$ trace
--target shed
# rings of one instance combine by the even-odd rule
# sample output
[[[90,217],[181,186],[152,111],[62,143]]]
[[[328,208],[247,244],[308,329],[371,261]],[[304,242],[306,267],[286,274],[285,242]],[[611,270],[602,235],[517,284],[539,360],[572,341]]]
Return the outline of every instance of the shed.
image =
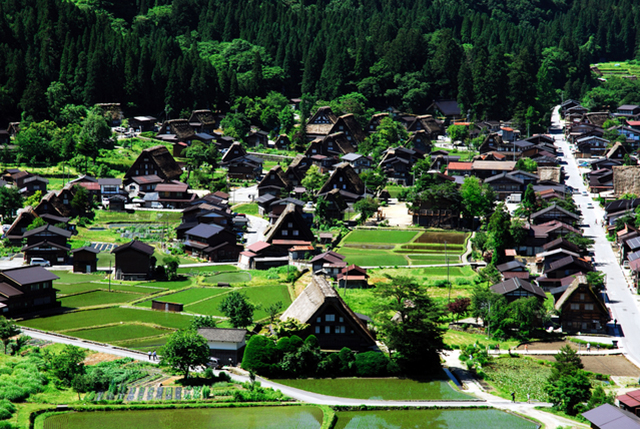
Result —
[[[210,350],[211,356],[217,358],[221,364],[225,364],[229,363],[233,365],[241,362],[246,344],[246,329],[214,328],[200,328],[197,332],[206,339]]]
[[[93,247],[86,246],[84,247],[78,248],[71,251],[73,258],[73,273],[92,273],[97,271],[97,257],[99,250]]]

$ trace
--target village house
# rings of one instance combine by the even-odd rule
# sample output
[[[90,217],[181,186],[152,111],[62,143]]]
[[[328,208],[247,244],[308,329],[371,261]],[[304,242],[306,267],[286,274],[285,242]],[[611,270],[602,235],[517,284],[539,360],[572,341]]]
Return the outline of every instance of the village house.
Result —
[[[640,390],[634,390],[621,395],[616,397],[616,401],[617,400],[621,409],[631,413],[636,416],[640,416]]]
[[[326,215],[328,219],[342,220],[344,212],[348,207],[347,203],[338,189],[333,189],[327,193],[323,195],[323,197],[327,203],[326,211]]]
[[[385,112],[383,113],[374,114],[369,121],[365,128],[365,130],[368,134],[372,134],[376,132],[382,121],[386,118],[390,118],[390,114]]]
[[[73,257],[73,273],[92,273],[97,271],[97,257],[99,250],[94,247],[88,246],[83,247],[71,250]]]
[[[471,174],[477,177],[482,180],[486,179],[497,174],[504,172],[511,172],[515,170],[516,161],[491,161],[477,160],[472,162],[471,170]]]
[[[183,171],[174,159],[165,146],[159,145],[150,148],[144,149],[130,168],[124,175],[125,181],[130,178],[141,176],[157,175],[165,181],[178,180]]]
[[[287,196],[292,189],[292,185],[288,180],[284,171],[280,165],[276,165],[271,169],[257,185],[258,193],[259,197],[269,194],[273,195],[277,197]]]
[[[431,115],[424,115],[415,117],[411,123],[407,127],[407,132],[416,132],[422,130],[426,132],[429,139],[432,140],[437,140],[438,136],[443,135],[445,132],[443,124],[437,120]]]
[[[314,235],[300,210],[293,204],[288,204],[275,223],[267,228],[264,233],[265,238],[265,242],[281,247],[286,250],[293,246],[302,245],[310,245],[315,239]]]
[[[231,145],[226,151],[221,159],[220,166],[226,168],[230,179],[253,180],[261,176],[263,160],[255,155],[248,155],[240,143],[236,142]]]
[[[341,157],[342,162],[346,162],[350,164],[354,170],[358,175],[373,168],[373,159],[370,157],[355,153],[349,153]]]
[[[155,129],[156,125],[155,125],[157,118],[150,116],[136,116],[129,119],[129,126],[137,132],[145,132],[156,131]]]
[[[538,285],[546,290],[559,286],[560,280],[572,275],[581,274],[585,275],[589,272],[595,271],[595,268],[588,262],[584,259],[569,255],[549,263],[543,268],[543,275],[537,278]]]
[[[432,149],[432,143],[428,136],[427,132],[424,130],[419,130],[414,133],[410,135],[406,143],[406,147],[413,149],[423,154],[431,153]]]
[[[490,290],[495,293],[505,297],[509,303],[521,298],[536,297],[538,300],[543,301],[547,299],[545,292],[538,286],[520,278],[515,277],[496,284],[490,287]]]
[[[570,212],[554,203],[549,206],[532,214],[531,217],[531,221],[535,224],[540,224],[555,220],[571,225],[575,224],[580,220],[580,216]]]
[[[414,181],[412,169],[413,166],[418,160],[423,159],[423,155],[414,150],[399,146],[401,147],[390,148],[386,150],[384,155],[379,164],[379,167],[389,180],[397,184],[408,186],[412,186]]]
[[[605,157],[608,159],[623,160],[625,156],[626,154],[627,156],[627,151],[623,145],[619,142],[616,142],[610,150],[606,153]]]
[[[347,263],[344,261],[345,257],[338,253],[331,251],[327,251],[315,256],[311,261],[312,267],[312,272],[315,274],[323,274],[329,276],[334,279],[336,279],[338,275],[343,269],[347,267]]]
[[[496,268],[501,274],[505,280],[513,278],[517,278],[528,281],[531,277],[526,264],[520,261],[514,259],[505,263],[497,265]]]
[[[606,403],[589,411],[582,413],[582,416],[590,422],[592,429],[640,429],[640,418],[635,414],[625,409],[620,409],[624,406],[621,404],[621,408],[616,407],[610,404]]]
[[[67,244],[67,240],[71,237],[72,232],[48,224],[28,231],[23,234],[23,239],[26,238],[26,243],[22,250],[24,254],[24,260],[29,264],[33,258],[42,258],[50,262],[51,265],[62,264],[66,262],[70,248]]]
[[[282,315],[280,318],[283,322],[290,318],[309,326],[300,335],[304,337],[313,334],[317,338],[322,350],[339,350],[346,347],[352,350],[362,352],[376,349],[376,343],[363,318],[352,311],[332,286],[324,277],[314,275],[310,283]]]
[[[318,193],[319,196],[323,196],[333,189],[338,189],[340,193],[346,202],[351,203],[355,202],[363,197],[365,193],[365,186],[363,182],[350,164],[346,163],[342,163],[335,169]]]
[[[155,187],[159,184],[165,181],[157,175],[149,175],[147,176],[137,176],[129,178],[125,182],[125,187],[126,191],[129,195],[134,197],[139,195],[143,195],[149,192],[155,192]]]
[[[194,110],[188,120],[189,125],[192,127],[195,133],[202,133],[213,134],[217,127],[217,121],[215,116],[211,110],[205,109],[199,110]]]
[[[321,155],[338,158],[342,155],[355,153],[355,146],[350,142],[345,133],[341,131],[336,133],[330,134],[322,138],[319,138],[312,141],[305,153],[306,157],[311,157],[315,155]]]
[[[173,119],[171,120],[165,120],[156,136],[157,139],[167,142],[172,143],[182,142],[190,145],[196,133],[195,131],[187,119]]]
[[[157,193],[157,198],[152,197],[150,198],[146,198],[151,194],[146,194],[144,199],[146,204],[157,202],[168,208],[182,208],[191,204],[196,199],[196,194],[191,193],[188,191],[189,187],[187,184],[177,181],[173,181],[166,183],[160,183],[155,186],[154,193]]]
[[[317,138],[321,138],[331,133],[331,130],[338,119],[329,106],[324,106],[319,108],[310,118],[306,125],[306,136],[308,141],[312,141]]]
[[[494,175],[484,180],[484,183],[489,184],[496,194],[499,200],[503,201],[508,197],[514,195],[521,195],[526,188],[524,181],[506,172]]]
[[[513,143],[504,138],[498,133],[490,133],[479,147],[478,150],[480,154],[491,152],[497,152],[505,154],[509,160],[513,161],[517,159],[519,155],[519,152],[515,152],[516,148]]]
[[[23,235],[34,220],[39,217],[31,206],[28,206],[23,209],[19,209],[16,217],[10,227],[4,234],[4,238],[9,240],[12,246],[18,246],[22,244]]]
[[[198,224],[198,225],[186,231],[184,245],[185,250],[190,256],[206,258],[211,262],[237,261],[239,255],[242,250],[242,246],[237,244],[235,234],[221,226],[213,224]]]
[[[287,179],[292,186],[296,187],[300,185],[312,163],[311,159],[304,155],[298,154],[289,165],[285,173]]]
[[[270,147],[279,150],[288,150],[291,146],[291,142],[287,134],[279,134],[274,142]]]
[[[576,143],[576,147],[578,152],[580,152],[576,154],[577,157],[590,158],[596,156],[602,156],[606,154],[608,145],[610,144],[609,140],[605,139],[600,136],[584,136],[586,137],[579,138]]]
[[[56,299],[56,291],[53,287],[53,281],[60,278],[44,268],[40,266],[24,266],[26,267],[13,268],[0,271],[0,315],[7,317],[14,317],[20,314],[29,313],[33,313],[61,305]]]
[[[152,279],[155,267],[154,247],[136,240],[131,241],[114,248],[111,252],[115,255],[115,264],[114,271],[116,280],[147,280]]]
[[[354,264],[344,267],[336,277],[338,283],[338,287],[343,288],[369,288],[368,280],[369,276],[367,273],[366,269],[360,267]]]
[[[606,333],[606,327],[610,317],[609,311],[598,295],[588,283],[585,275],[579,275],[567,289],[555,304],[555,309],[560,312],[560,321],[563,331],[569,334],[573,334],[577,332],[586,333],[594,333],[599,334]]]
[[[243,353],[246,346],[246,337],[247,331],[244,329],[220,328],[198,328],[197,333],[205,338],[210,351],[211,356],[217,358],[220,364],[234,366],[242,361]]]
[[[445,124],[450,124],[455,120],[463,117],[459,106],[456,100],[443,99],[441,100],[434,100],[431,105],[427,107],[426,111],[433,114],[437,117],[442,117],[446,118]]]
[[[268,145],[268,132],[261,130],[251,130],[248,134],[244,139],[249,147],[262,147],[266,148]]]
[[[289,258],[287,250],[282,247],[272,245],[262,241],[258,241],[249,246],[239,254],[238,266],[243,269],[253,269],[262,270],[274,267],[284,266],[289,264]]]

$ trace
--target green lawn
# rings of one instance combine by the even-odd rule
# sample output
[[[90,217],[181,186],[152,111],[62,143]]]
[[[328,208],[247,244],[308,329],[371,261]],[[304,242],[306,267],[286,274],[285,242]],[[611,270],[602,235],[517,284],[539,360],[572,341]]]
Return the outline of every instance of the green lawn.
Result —
[[[204,282],[209,284],[226,283],[247,283],[251,281],[252,277],[250,273],[245,271],[239,272],[225,272],[205,277]]]
[[[497,341],[488,339],[486,335],[454,330],[446,330],[444,337],[444,343],[450,346],[460,346],[478,343],[489,345],[499,344],[502,350],[507,350],[518,346],[520,342],[517,340]]]
[[[238,267],[231,265],[217,265],[213,266],[191,267],[178,268],[178,273],[188,274],[192,274],[196,275],[200,273],[223,272],[236,271]]]
[[[416,236],[421,231],[391,230],[354,230],[344,238],[343,243],[378,243],[399,244],[408,242]]]
[[[110,308],[106,309],[91,310],[25,320],[18,323],[21,325],[49,331],[60,332],[71,329],[76,329],[86,327],[91,327],[114,323],[125,322],[131,322],[146,323],[174,329],[179,329],[186,328],[189,324],[192,318],[189,316],[173,313],[154,311],[123,308]]]
[[[209,298],[224,293],[228,292],[228,289],[212,288],[195,288],[184,291],[162,296],[157,298],[159,301],[176,303],[189,304]],[[152,305],[152,300],[150,299],[136,305],[138,306],[150,308]]]
[[[355,264],[361,266],[401,266],[408,265],[408,260],[400,254],[395,254],[390,251],[383,250],[359,249],[342,247],[335,250],[344,256],[348,264]]]
[[[101,289],[103,288],[101,284],[95,283],[81,283],[65,284],[54,282],[54,288],[58,290],[58,295],[65,295],[94,290]]]
[[[119,325],[71,332],[69,334],[75,337],[81,338],[94,341],[110,343],[118,341],[123,341],[135,339],[162,335],[170,333],[165,329],[160,329],[144,325],[130,324]]]
[[[61,279],[55,281],[54,284],[57,285],[61,283],[73,284],[76,283],[84,283],[93,281],[97,281],[101,280],[105,278],[104,272],[87,274],[75,273],[67,271],[56,271],[53,273]]]
[[[72,308],[76,308],[100,305],[120,303],[128,302],[140,297],[140,295],[131,293],[106,292],[100,291],[96,291],[94,292],[90,292],[59,299],[61,303],[62,307]]]
[[[416,380],[391,378],[387,379],[347,378],[339,379],[287,379],[274,381],[292,387],[325,395],[361,399],[410,400],[463,400],[476,399],[472,396],[462,393],[451,386],[448,380],[418,381]]]
[[[247,203],[245,204],[241,204],[237,205],[232,208],[233,212],[243,214],[251,215],[255,216],[259,216],[259,208],[257,203]]]
[[[240,292],[245,293],[251,303],[255,305],[268,306],[279,301],[283,303],[283,309],[285,309],[291,304],[291,300],[289,294],[287,286],[282,285],[280,286],[266,286],[242,288]],[[197,303],[185,306],[183,311],[192,313],[216,316],[223,316],[218,307],[227,294],[215,295],[210,299]],[[254,310],[254,320],[259,320],[267,317],[267,313],[261,309]]]

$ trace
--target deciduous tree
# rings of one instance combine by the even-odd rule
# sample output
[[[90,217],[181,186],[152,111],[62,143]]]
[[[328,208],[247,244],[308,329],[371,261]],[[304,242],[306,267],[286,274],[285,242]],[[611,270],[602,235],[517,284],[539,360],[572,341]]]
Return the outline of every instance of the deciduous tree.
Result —
[[[228,317],[231,324],[234,328],[244,328],[253,323],[253,314],[255,307],[252,303],[249,302],[246,294],[235,291],[228,293],[219,305],[219,310],[227,317]]]
[[[20,334],[20,330],[17,325],[12,321],[14,320],[7,319],[3,316],[0,316],[0,339],[4,346],[4,353],[7,354],[7,347],[11,340],[11,338],[19,334]]]
[[[193,330],[180,330],[172,334],[161,351],[161,362],[165,363],[184,374],[184,379],[188,378],[190,369],[192,367],[202,366],[208,364],[210,356],[210,351],[206,339]]]

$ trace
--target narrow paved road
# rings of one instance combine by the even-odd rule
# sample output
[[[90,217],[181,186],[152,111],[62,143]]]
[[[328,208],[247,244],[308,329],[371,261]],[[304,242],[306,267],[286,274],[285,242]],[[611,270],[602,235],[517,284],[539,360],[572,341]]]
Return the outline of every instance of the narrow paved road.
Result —
[[[574,157],[562,132],[562,124],[559,112],[559,105],[553,110],[551,132],[555,140],[556,145],[562,149],[566,163],[565,168],[565,174],[569,176],[565,183],[580,192],[574,195],[574,200],[582,212],[584,228],[584,234],[594,239],[595,267],[606,275],[606,293],[608,297],[607,305],[611,309],[612,317],[617,320],[619,329],[613,330],[613,320],[609,326],[610,330],[620,336],[619,341],[623,352],[636,366],[640,366],[640,336],[640,324],[637,296],[630,289],[610,244],[607,239],[603,227],[596,223],[604,218],[604,210],[592,198],[580,175],[576,158]],[[587,192],[587,196],[583,196],[583,192]]]

